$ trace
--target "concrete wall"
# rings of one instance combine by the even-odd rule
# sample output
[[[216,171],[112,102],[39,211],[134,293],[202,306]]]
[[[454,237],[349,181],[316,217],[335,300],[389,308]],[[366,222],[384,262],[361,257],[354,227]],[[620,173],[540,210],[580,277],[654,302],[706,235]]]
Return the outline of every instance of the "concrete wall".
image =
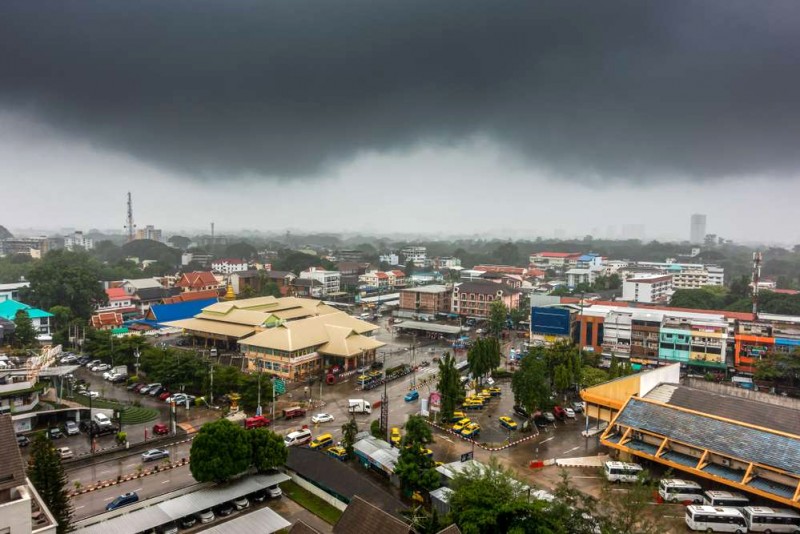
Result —
[[[289,474],[294,482],[304,489],[305,489],[339,510],[343,511],[347,508],[347,504],[341,501],[335,497],[329,494],[320,488],[312,484],[295,473],[287,470],[287,474]]]
[[[681,381],[683,385],[694,388],[737,397],[800,410],[800,399],[749,390],[723,383],[709,382],[702,379],[692,378],[686,378]]]
[[[676,384],[680,382],[680,364],[676,363],[671,365],[661,367],[642,373],[640,380],[639,396],[644,396],[660,383],[672,383]]]

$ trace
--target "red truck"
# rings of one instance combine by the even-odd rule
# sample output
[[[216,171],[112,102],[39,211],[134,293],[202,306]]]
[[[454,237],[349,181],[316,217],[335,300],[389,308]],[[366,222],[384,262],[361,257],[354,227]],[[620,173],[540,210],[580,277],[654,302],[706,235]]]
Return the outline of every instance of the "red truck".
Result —
[[[263,416],[253,416],[245,419],[245,429],[251,429],[255,428],[266,427],[271,424],[271,420]]]
[[[299,417],[304,417],[306,414],[306,410],[302,408],[298,407],[292,407],[283,410],[282,414],[284,419],[291,419]]]

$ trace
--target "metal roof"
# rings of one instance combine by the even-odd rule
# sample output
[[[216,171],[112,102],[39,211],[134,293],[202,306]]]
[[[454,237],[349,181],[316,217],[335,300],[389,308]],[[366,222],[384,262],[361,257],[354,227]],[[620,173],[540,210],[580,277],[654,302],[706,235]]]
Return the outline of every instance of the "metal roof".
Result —
[[[271,534],[287,527],[291,526],[291,523],[269,508],[263,508],[241,516],[232,520],[227,521],[220,525],[204,530],[204,534],[251,534],[255,532],[262,534]]]
[[[402,323],[396,324],[396,328],[406,328],[446,334],[458,334],[462,331],[461,327],[414,321],[404,320]]]
[[[648,431],[701,448],[743,460],[777,468],[795,474],[800,474],[800,439],[771,432],[765,429],[752,428],[730,421],[716,419],[706,415],[686,411],[670,406],[656,404],[635,398],[631,398],[616,420],[616,424]]]
[[[215,485],[187,493],[180,490],[157,498],[145,500],[131,506],[98,515],[77,523],[74,532],[78,534],[133,534],[146,531],[263,489],[273,485],[290,480],[290,477],[282,473],[268,475],[255,475],[246,477],[224,485]]]

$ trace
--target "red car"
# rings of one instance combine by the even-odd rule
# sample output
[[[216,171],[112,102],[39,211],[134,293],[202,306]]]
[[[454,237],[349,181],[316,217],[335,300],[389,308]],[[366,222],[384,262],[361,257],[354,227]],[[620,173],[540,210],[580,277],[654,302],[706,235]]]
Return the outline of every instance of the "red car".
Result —
[[[154,435],[162,435],[169,434],[169,429],[167,425],[162,423],[159,423],[154,425],[152,430]]]
[[[146,385],[143,383],[137,383],[135,387],[131,390],[137,393],[138,393],[140,389],[144,387]]]
[[[566,412],[561,406],[557,405],[555,405],[553,411],[554,413],[556,418],[560,420],[563,420],[567,417]]]
[[[245,428],[248,429],[263,427],[269,426],[271,424],[271,420],[263,416],[253,416],[245,420]]]
[[[159,400],[164,401],[172,395],[170,392],[166,391],[159,395]]]

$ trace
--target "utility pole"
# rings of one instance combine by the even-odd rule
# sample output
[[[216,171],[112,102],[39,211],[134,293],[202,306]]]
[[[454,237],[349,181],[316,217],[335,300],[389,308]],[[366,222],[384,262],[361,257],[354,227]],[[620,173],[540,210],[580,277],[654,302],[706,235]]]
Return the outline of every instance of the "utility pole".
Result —
[[[213,362],[210,362],[210,368],[209,372],[210,376],[210,390],[209,394],[210,398],[210,405],[214,406],[213,405],[213,373],[214,371]]]
[[[261,372],[262,366],[260,361],[256,359],[258,367],[258,384],[257,407],[257,411],[256,415],[262,415],[261,396]]]

